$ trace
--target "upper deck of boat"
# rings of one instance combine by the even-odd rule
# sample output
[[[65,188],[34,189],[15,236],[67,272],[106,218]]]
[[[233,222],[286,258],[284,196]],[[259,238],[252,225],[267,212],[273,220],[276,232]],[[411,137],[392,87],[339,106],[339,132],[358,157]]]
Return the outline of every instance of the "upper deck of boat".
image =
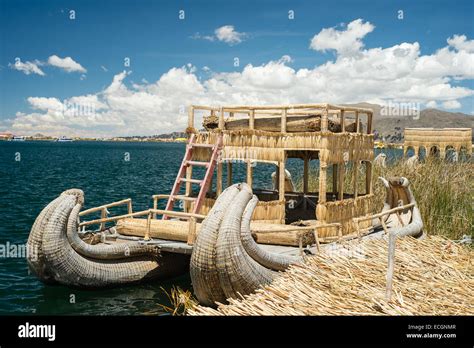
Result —
[[[236,160],[248,160],[275,163],[283,161],[284,157],[289,158],[305,158],[314,159],[322,157],[328,162],[337,163],[355,159],[371,161],[373,153],[373,146],[372,123],[373,113],[371,109],[322,103],[320,104],[306,104],[262,106],[227,106],[217,107],[194,105],[189,107],[187,132],[195,134],[197,143],[214,144],[222,137],[222,153],[221,157],[222,162]],[[193,157],[198,160],[206,160],[208,156],[206,150],[196,151]]]

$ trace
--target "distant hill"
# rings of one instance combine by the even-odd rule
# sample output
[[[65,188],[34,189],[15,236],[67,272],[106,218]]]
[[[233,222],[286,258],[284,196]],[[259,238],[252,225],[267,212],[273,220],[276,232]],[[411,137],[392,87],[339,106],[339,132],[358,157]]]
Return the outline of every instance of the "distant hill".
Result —
[[[186,138],[187,136],[188,135],[184,132],[174,132],[170,133],[157,135],[151,136],[154,138],[171,139],[182,138]]]
[[[370,108],[374,111],[374,131],[378,132],[379,136],[384,138],[388,142],[403,142],[403,129],[406,128],[428,127],[437,128],[474,128],[474,116],[458,112],[449,112],[436,109],[425,109],[421,111],[418,120],[412,116],[392,116],[382,115],[382,108],[380,105],[367,103],[360,103],[356,104],[346,104],[346,105]]]

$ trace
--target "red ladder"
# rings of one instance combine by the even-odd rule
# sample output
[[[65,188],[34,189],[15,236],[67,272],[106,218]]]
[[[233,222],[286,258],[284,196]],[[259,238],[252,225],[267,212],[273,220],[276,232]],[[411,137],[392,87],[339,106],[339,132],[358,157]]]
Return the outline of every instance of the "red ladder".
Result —
[[[202,144],[194,142],[196,139],[195,134],[192,134],[187,145],[185,154],[179,170],[165,209],[168,210],[173,210],[175,201],[180,198],[179,193],[182,182],[200,185],[200,190],[198,196],[194,200],[193,214],[198,214],[201,207],[207,191],[212,180],[213,174],[222,145],[222,135],[219,135],[216,144]],[[195,161],[192,160],[193,148],[207,148],[213,151],[212,152],[209,162]],[[186,178],[186,169],[190,166],[201,166],[207,168],[204,178],[201,180],[189,178]],[[168,215],[163,215],[162,219],[165,220],[169,219]]]

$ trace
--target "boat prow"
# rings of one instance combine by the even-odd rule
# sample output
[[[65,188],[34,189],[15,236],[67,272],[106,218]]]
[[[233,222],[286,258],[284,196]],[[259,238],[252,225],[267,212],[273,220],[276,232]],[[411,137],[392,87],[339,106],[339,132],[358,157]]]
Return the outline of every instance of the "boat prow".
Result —
[[[84,193],[76,188],[64,192],[44,208],[37,218],[30,233],[27,244],[28,250],[34,250],[29,254],[28,263],[30,268],[44,283],[59,283],[63,285],[92,288],[124,284],[165,277],[169,277],[186,271],[189,258],[181,257],[166,253],[160,253],[156,246],[146,244],[136,240],[126,240],[109,231],[101,232],[100,237],[103,241],[97,244],[90,244],[81,238],[78,232],[78,216],[84,202]]]

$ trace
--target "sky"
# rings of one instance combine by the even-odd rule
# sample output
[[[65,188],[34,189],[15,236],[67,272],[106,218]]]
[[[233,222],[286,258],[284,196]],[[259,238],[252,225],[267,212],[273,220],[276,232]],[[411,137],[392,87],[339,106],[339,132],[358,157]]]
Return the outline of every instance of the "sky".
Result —
[[[266,1],[262,0],[218,1],[197,0],[183,1],[116,0],[48,1],[0,0],[0,130],[22,135],[41,133],[56,136],[96,136],[149,135],[185,130],[187,120],[186,107],[191,104],[226,105],[238,104],[339,103],[373,102],[383,105],[389,103],[417,103],[422,108],[430,107],[474,115],[474,1],[333,1]]]

